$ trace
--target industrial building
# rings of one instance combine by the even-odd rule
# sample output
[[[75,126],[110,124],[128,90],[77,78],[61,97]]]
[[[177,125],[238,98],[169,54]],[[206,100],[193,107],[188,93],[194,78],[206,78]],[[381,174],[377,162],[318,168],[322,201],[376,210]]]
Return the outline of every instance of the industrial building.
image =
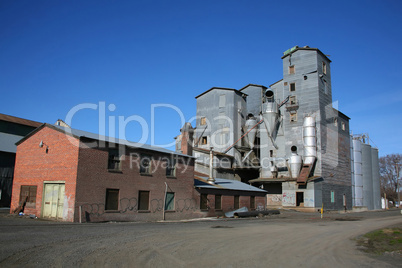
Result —
[[[296,46],[284,52],[282,57],[283,78],[267,87],[260,85],[250,84],[240,89],[214,87],[197,96],[196,126],[194,128],[188,123],[181,129],[181,133],[176,139],[176,151],[195,156],[195,173],[207,177],[212,185],[214,178],[236,180],[253,185],[267,191],[267,207],[295,208],[307,211],[315,211],[323,207],[328,210],[375,209],[379,208],[380,197],[378,159],[378,150],[363,142],[358,135],[351,137],[349,127],[350,118],[333,107],[331,80],[331,59],[317,48],[303,47]]]
[[[26,135],[42,124],[38,122],[21,118],[0,113],[0,207],[9,207],[11,200],[13,178],[15,162],[16,152],[17,148],[15,143],[21,139]]]
[[[225,179],[217,180],[213,186],[205,182],[205,179],[194,174],[194,157],[162,148],[99,135],[63,126],[63,122],[58,121],[55,125],[43,124],[18,141],[10,213],[21,212],[48,219],[75,222],[176,220],[212,216],[222,216],[225,212],[233,210],[241,206],[253,210],[264,206],[266,202],[266,191],[243,183]]]

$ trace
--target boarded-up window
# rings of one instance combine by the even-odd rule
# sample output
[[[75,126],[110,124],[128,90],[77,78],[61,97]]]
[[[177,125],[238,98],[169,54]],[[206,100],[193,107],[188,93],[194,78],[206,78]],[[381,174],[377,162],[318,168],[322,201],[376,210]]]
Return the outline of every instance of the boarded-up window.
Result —
[[[200,199],[200,209],[205,210],[209,209],[208,208],[208,203],[207,194],[201,194]]]
[[[139,191],[138,206],[138,210],[149,210],[149,191]]]
[[[292,92],[296,91],[296,84],[294,83],[290,83],[289,86],[290,91]]]
[[[222,196],[220,195],[215,195],[215,209],[217,210],[221,210],[222,208]]]
[[[106,189],[106,195],[105,210],[118,210],[119,196],[119,190],[117,189]]]
[[[251,209],[255,209],[255,196],[250,196],[250,207]]]
[[[295,66],[293,65],[291,66],[289,66],[289,74],[294,74],[295,72]]]
[[[108,167],[109,170],[116,171],[121,171],[121,156],[119,152],[119,150],[111,149],[110,151],[109,149]]]
[[[152,172],[151,167],[152,169],[152,156],[148,155],[141,155],[140,166],[140,173],[143,174],[151,174]]]
[[[175,194],[171,192],[167,192],[166,195],[165,211],[166,210],[174,210],[174,198]]]
[[[235,197],[234,195],[234,209],[238,209],[239,207],[239,202],[240,196],[236,195]]]
[[[290,122],[297,122],[297,113],[292,113],[294,114],[290,114]]]
[[[26,202],[25,207],[30,208],[36,208],[36,200],[37,186],[21,186],[20,197],[20,204],[22,204],[25,202]]]
[[[201,117],[200,121],[200,125],[205,125],[206,123],[206,118],[205,117]]]

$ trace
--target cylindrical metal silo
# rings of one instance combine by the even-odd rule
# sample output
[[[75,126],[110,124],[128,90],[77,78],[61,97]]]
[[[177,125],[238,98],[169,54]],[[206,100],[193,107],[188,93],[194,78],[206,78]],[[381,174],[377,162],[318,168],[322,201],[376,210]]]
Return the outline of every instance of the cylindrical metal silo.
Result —
[[[265,94],[267,99],[266,105],[266,109],[263,115],[266,126],[269,132],[269,135],[273,135],[278,118],[278,106],[274,98],[274,94],[272,90],[268,89]]]
[[[364,206],[363,205],[363,185],[362,164],[362,154],[361,143],[360,139],[353,139],[353,148],[354,170],[354,179],[353,177],[354,185],[354,196],[355,200],[354,205],[358,207]]]
[[[254,143],[257,131],[257,128],[253,128],[257,123],[257,121],[253,115],[251,114],[248,115],[249,118],[245,121],[246,132],[248,132],[247,137],[249,147],[252,149],[254,148]]]
[[[372,167],[371,150],[371,146],[367,144],[361,143],[362,149],[362,163],[363,185],[363,206],[366,206],[368,210],[373,210],[374,206],[373,201],[373,188]]]
[[[352,206],[356,206],[355,203],[355,186],[354,169],[354,161],[353,144],[353,139],[351,135],[350,140],[350,149],[351,165],[351,169],[352,187]]]
[[[378,149],[376,148],[371,148],[372,171],[373,187],[373,209],[381,209],[381,199],[380,180],[379,168]]]
[[[315,160],[317,155],[316,147],[316,136],[315,121],[314,117],[310,116],[306,116],[304,119],[303,126],[303,134],[304,156],[304,163],[307,164],[313,164]]]
[[[297,148],[296,146],[292,146],[291,151],[292,154],[289,160],[291,172],[291,177],[295,179],[298,178],[301,169],[302,163],[302,158],[301,156],[297,154]]]

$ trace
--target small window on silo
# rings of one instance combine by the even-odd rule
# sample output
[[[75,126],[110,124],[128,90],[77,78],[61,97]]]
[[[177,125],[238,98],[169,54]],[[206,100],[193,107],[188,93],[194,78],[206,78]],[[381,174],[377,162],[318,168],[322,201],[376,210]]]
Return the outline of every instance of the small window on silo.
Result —
[[[205,136],[201,138],[201,143],[202,145],[206,145],[207,143],[207,137]]]
[[[334,126],[338,126],[338,119],[336,118],[334,118]]]
[[[292,113],[294,114],[290,114],[290,122],[297,122],[297,113]]]
[[[293,65],[291,66],[289,66],[289,74],[294,74],[295,72],[295,66]]]
[[[289,86],[289,90],[292,92],[296,91],[296,87],[295,83],[290,83]]]
[[[296,97],[297,96],[291,96],[290,95],[289,100],[290,105],[296,105],[297,104]]]
[[[201,117],[200,121],[200,125],[205,125],[206,123],[206,118],[205,117]]]
[[[346,128],[346,124],[343,122],[341,122],[341,126],[342,130],[344,130],[345,132]]]
[[[327,69],[326,64],[327,63],[323,62],[322,63],[323,74],[327,74]]]

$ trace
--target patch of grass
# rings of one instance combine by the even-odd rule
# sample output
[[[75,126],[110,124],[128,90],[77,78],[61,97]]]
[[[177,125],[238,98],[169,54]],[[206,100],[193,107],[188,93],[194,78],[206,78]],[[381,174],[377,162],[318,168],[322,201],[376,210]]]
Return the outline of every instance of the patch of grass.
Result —
[[[365,252],[380,255],[384,254],[386,252],[394,252],[398,254],[402,254],[402,225],[401,225],[390,228],[386,228],[373,231],[366,234],[358,238],[357,241],[358,245],[362,247]]]

